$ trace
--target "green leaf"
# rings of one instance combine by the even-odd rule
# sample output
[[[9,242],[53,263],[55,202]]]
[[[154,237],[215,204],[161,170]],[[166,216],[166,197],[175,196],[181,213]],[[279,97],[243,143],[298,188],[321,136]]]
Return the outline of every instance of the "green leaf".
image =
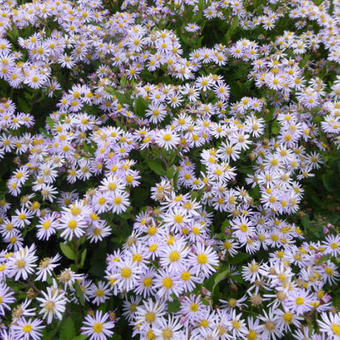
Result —
[[[55,123],[53,119],[51,117],[47,117],[46,122],[47,120],[47,123],[52,131],[53,128]]]
[[[177,189],[178,179],[179,174],[178,171],[176,171],[173,179],[174,186],[175,190]]]
[[[168,168],[166,172],[166,176],[170,179],[173,178],[174,175],[176,170],[172,167],[171,167],[169,168]]]
[[[78,282],[76,281],[74,285],[75,291],[76,291],[76,295],[81,305],[82,306],[86,305],[85,304],[84,296],[80,286]]]
[[[30,111],[30,106],[22,97],[18,97],[18,106],[19,110],[25,112],[25,113],[29,113]]]
[[[280,124],[276,121],[274,121],[272,125],[271,130],[273,135],[278,135],[280,130]]]
[[[66,244],[61,242],[60,241],[60,245],[59,243],[62,252],[67,258],[71,260],[75,260],[77,257],[76,253],[70,248],[71,247]]]
[[[129,102],[128,101],[126,97],[123,93],[121,93],[117,90],[116,90],[111,87],[107,87],[105,88],[108,93],[109,91],[109,93],[117,98],[120,104],[124,104]]]
[[[157,175],[164,176],[166,175],[166,172],[162,166],[160,162],[160,161],[153,160],[149,160],[148,162],[147,160],[147,165],[149,166],[151,170],[155,172]]]
[[[322,182],[327,191],[332,192],[335,190],[336,186],[335,187],[333,181],[334,177],[331,175],[333,174],[324,174],[321,176]]]
[[[53,138],[53,135],[49,133],[47,133],[47,131],[45,129],[41,128],[39,128],[39,132],[45,136],[45,137],[49,138]]]
[[[213,289],[212,287],[212,292],[214,291],[216,287],[219,283],[220,282],[226,278],[228,273],[230,272],[230,269],[228,268],[223,270],[222,271],[223,267],[217,274],[215,277],[214,282]]]
[[[224,37],[224,41],[227,45],[228,43],[236,29],[237,29],[239,22],[239,20],[237,16],[236,15],[233,19],[231,24]]]
[[[92,142],[91,144],[84,142],[83,143],[83,148],[85,152],[90,154],[93,155],[96,150],[96,144]]]
[[[60,334],[59,339],[62,340],[72,340],[76,335],[76,330],[73,321],[71,317],[68,317],[64,323],[60,330]]]
[[[236,256],[229,260],[229,264],[234,265],[242,263],[249,259],[251,255],[246,253],[238,253]]]
[[[47,284],[51,286],[53,284],[52,277],[49,275],[47,275],[46,280]]]
[[[122,338],[122,336],[116,333],[115,332],[112,338],[112,340],[121,340]]]
[[[80,335],[75,337],[71,340],[86,340],[88,337],[85,335]]]
[[[85,248],[82,253],[81,256],[80,267],[81,269],[84,265],[86,258],[87,253],[87,249]]]
[[[178,312],[180,309],[180,301],[179,303],[178,299],[173,300],[175,301],[169,301],[167,302],[168,308],[168,312],[171,313]]]
[[[126,87],[124,86],[128,85],[128,81],[126,77],[122,76],[120,80],[120,84],[122,87]]]
[[[139,97],[136,99],[135,106],[135,112],[139,117],[143,117],[145,113],[146,107],[147,109],[147,104],[145,100],[141,97]]]

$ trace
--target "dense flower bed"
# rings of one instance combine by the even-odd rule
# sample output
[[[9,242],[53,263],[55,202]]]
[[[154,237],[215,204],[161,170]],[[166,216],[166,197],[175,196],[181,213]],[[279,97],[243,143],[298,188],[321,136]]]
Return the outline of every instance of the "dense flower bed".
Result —
[[[0,141],[1,173],[0,192],[0,339],[7,339],[140,339],[189,340],[258,339],[340,339],[339,287],[340,239],[337,228],[328,223],[316,241],[306,238],[306,228],[297,223],[304,194],[304,183],[319,170],[340,159],[340,82],[339,69],[340,47],[340,1],[212,0],[137,1],[57,0],[25,2],[14,0],[0,0]]]

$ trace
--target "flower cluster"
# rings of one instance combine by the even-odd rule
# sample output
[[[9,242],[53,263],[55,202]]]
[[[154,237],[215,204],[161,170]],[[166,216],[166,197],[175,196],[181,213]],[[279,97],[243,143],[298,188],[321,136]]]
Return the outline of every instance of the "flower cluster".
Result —
[[[0,87],[3,94],[0,103],[0,153],[2,181],[0,185],[0,241],[3,249],[0,253],[0,337],[6,339],[33,339],[54,338],[61,332],[71,338],[80,334],[94,340],[109,339],[122,318],[128,321],[132,336],[147,340],[202,339],[279,339],[289,335],[297,339],[340,339],[340,314],[332,297],[332,289],[339,281],[340,236],[331,234],[316,242],[308,240],[294,218],[300,209],[304,192],[304,182],[327,162],[326,152],[340,150],[339,2],[302,0],[292,1],[207,1],[187,0],[165,1],[125,0],[121,5],[93,0],[40,0],[20,4],[13,0],[0,0]]]

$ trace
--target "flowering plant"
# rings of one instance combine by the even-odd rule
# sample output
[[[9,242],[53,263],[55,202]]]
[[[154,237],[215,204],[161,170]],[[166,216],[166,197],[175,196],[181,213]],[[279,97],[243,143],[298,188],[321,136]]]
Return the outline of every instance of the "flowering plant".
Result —
[[[336,189],[340,158],[339,1],[179,0],[163,1],[38,0],[31,2],[0,0],[0,158],[2,163],[0,189],[0,339],[59,339],[63,340],[148,339],[178,340],[225,339],[340,339],[339,284],[340,238],[336,224],[340,218],[335,207],[339,202]],[[333,198],[321,203],[320,185]],[[329,203],[333,210],[333,216],[323,214]]]

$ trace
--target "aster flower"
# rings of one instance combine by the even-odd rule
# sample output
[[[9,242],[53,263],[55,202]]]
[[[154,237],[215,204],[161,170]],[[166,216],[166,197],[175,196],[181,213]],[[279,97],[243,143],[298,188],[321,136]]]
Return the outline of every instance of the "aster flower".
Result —
[[[46,292],[42,291],[43,297],[36,298],[38,302],[39,300],[41,309],[39,313],[45,319],[47,319],[47,323],[50,324],[54,318],[61,320],[65,311],[68,300],[65,296],[63,291],[56,289],[52,287],[48,287]]]
[[[188,262],[192,267],[195,273],[203,276],[204,277],[208,276],[215,271],[218,264],[218,259],[216,253],[210,246],[206,247],[199,242],[194,248],[194,252],[189,254]]]
[[[35,245],[33,244],[29,247],[22,248],[14,253],[13,257],[9,257],[9,266],[10,270],[9,275],[10,277],[14,277],[14,280],[18,280],[22,277],[25,281],[30,274],[34,273],[36,265],[37,256],[35,256]]]
[[[331,339],[339,339],[340,337],[340,317],[339,313],[334,314],[334,315],[330,313],[322,313],[321,316],[321,320],[317,320],[321,332]]]
[[[5,284],[1,282],[0,287],[0,315],[5,315],[5,309],[9,310],[11,309],[9,305],[15,302],[15,298],[13,297],[14,293],[12,289]]]
[[[42,335],[41,331],[42,331],[44,327],[43,328],[42,321],[39,319],[31,319],[31,318],[27,320],[25,318],[21,318],[15,324],[11,326],[11,330],[13,331],[15,337],[19,339],[28,340],[30,339],[37,340],[41,339]]]
[[[113,331],[112,330],[115,326],[114,322],[109,320],[109,314],[101,311],[96,311],[93,317],[91,314],[86,316],[81,329],[81,334],[88,336],[90,340],[105,340],[113,335]]]

